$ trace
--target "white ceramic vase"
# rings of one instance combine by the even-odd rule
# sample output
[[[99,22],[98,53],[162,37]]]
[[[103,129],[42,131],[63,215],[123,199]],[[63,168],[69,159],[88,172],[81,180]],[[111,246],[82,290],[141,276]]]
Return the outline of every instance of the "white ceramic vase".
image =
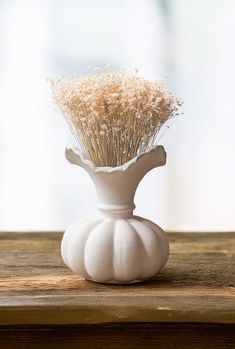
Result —
[[[159,226],[144,218],[133,216],[135,192],[139,183],[146,173],[156,167],[164,165],[166,161],[166,154],[163,146],[157,146],[138,156],[121,166],[115,167],[97,167],[89,160],[85,159],[82,153],[77,148],[66,148],[66,157],[70,163],[78,165],[87,171],[94,183],[97,191],[99,202],[98,208],[99,212],[96,216],[85,218],[76,222],[69,227],[64,234],[61,247],[62,257],[66,265],[79,275],[89,280],[105,283],[130,283],[143,281],[155,275],[165,264],[168,258],[169,250],[169,244],[165,233]]]

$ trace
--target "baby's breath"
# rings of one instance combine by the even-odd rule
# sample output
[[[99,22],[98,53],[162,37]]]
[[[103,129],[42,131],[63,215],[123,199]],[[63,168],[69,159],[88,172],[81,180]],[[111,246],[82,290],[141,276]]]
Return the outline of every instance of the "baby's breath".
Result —
[[[181,103],[178,99],[165,89],[162,80],[152,81],[146,80],[134,74],[129,73],[123,69],[117,72],[113,72],[109,69],[99,70],[95,69],[92,73],[78,77],[72,77],[68,79],[51,80],[51,84],[54,100],[64,115],[68,123],[79,142],[81,148],[85,155],[98,166],[109,166],[113,167],[121,165],[153,146],[160,129],[164,122],[176,114]]]

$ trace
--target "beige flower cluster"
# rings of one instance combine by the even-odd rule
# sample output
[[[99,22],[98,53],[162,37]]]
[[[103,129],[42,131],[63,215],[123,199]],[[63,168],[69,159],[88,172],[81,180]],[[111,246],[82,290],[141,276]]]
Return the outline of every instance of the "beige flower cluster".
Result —
[[[181,102],[165,89],[162,81],[152,81],[146,80],[138,76],[137,72],[132,74],[124,70],[113,72],[105,70],[101,70],[79,77],[72,77],[68,79],[51,80],[54,101],[59,107],[69,124],[73,132],[80,144],[81,150],[85,153],[86,157],[93,161],[97,166],[109,166],[113,167],[121,165],[153,146],[156,142],[156,138],[161,127],[164,122],[174,115],[176,115]]]

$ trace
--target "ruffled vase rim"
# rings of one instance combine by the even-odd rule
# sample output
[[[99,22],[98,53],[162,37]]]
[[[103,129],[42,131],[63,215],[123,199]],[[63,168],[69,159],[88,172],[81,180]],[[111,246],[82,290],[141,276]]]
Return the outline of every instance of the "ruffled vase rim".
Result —
[[[164,147],[161,145],[156,145],[152,147],[141,153],[133,158],[122,165],[121,165],[114,167],[102,166],[98,166],[92,161],[86,157],[86,156],[79,148],[75,147],[66,147],[65,154],[66,157],[69,161],[70,154],[71,152],[79,158],[83,165],[87,167],[95,173],[106,173],[123,172],[127,171],[129,168],[138,163],[141,159],[147,155],[149,155],[155,151],[160,149],[166,154]],[[162,165],[165,165],[165,160],[164,162]]]

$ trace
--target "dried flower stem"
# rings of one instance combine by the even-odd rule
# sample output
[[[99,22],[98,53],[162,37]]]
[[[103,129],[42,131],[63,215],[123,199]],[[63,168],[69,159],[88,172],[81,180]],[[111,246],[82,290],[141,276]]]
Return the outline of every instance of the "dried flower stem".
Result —
[[[121,165],[153,146],[159,131],[163,123],[171,117],[176,115],[181,102],[168,91],[164,87],[162,81],[148,81],[136,75],[138,74],[131,74],[123,70],[113,73],[107,70],[92,73],[78,78],[72,77],[67,80],[51,80],[54,101],[60,108],[79,143],[82,150],[88,158],[94,162],[97,166],[109,166],[113,167]]]

